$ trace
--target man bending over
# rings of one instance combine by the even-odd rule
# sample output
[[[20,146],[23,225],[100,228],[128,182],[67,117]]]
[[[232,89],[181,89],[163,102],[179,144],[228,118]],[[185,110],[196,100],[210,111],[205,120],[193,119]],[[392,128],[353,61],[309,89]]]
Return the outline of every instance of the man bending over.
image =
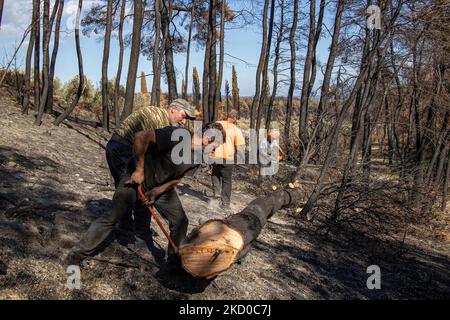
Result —
[[[129,214],[133,208],[142,208],[146,205],[153,205],[164,218],[169,221],[170,236],[177,247],[185,238],[188,225],[188,219],[178,196],[174,188],[187,172],[200,165],[193,162],[193,151],[204,148],[209,144],[213,144],[213,140],[196,134],[192,134],[185,129],[170,126],[160,129],[139,132],[135,135],[133,149],[135,161],[129,161],[127,173],[122,176],[113,197],[113,210],[94,221],[77,245],[70,252],[66,260],[66,264],[79,264],[84,258],[94,255],[100,246],[108,237],[113,230],[116,223],[120,221],[124,215]],[[180,141],[172,141],[172,134],[177,130],[184,130],[180,135],[190,137],[190,161],[180,164],[172,158],[172,150]],[[178,265],[178,258],[172,248],[169,246],[167,262],[170,269]],[[224,140],[226,136],[223,127],[217,123],[213,123],[204,127],[203,133],[208,129],[215,129],[221,132]],[[139,199],[136,185],[141,183],[145,194],[145,199]]]

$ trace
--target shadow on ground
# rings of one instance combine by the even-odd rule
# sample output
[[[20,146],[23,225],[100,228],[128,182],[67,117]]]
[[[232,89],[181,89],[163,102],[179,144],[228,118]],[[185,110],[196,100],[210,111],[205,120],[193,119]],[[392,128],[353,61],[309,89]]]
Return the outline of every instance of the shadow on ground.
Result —
[[[374,238],[370,238],[354,229],[341,229],[339,233],[331,234],[326,238],[317,233],[311,232],[311,228],[301,225],[297,234],[308,246],[301,247],[294,243],[266,242],[260,239],[255,242],[252,249],[266,254],[270,253],[281,258],[273,260],[275,273],[273,277],[281,279],[290,279],[304,286],[306,291],[315,293],[320,299],[447,299],[450,295],[450,264],[448,257],[435,252],[426,251],[422,248],[401,241],[390,243],[388,247],[384,241]],[[369,290],[366,283],[369,275],[366,268],[371,265],[379,265],[381,272],[381,290]],[[269,222],[267,228],[276,233],[283,233],[283,226]],[[301,265],[301,271],[297,268]]]

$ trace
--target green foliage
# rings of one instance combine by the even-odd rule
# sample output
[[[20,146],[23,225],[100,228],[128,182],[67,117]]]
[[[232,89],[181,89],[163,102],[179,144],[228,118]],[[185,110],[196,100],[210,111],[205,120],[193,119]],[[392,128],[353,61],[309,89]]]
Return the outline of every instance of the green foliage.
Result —
[[[62,89],[62,97],[66,102],[70,103],[74,98],[76,94],[78,88],[79,82],[79,76],[77,75],[66,83],[64,85]],[[97,90],[96,89],[93,84],[89,79],[86,79],[85,84],[85,88],[82,96],[79,102],[83,102],[89,104],[93,102]]]
[[[63,96],[63,85],[62,81],[58,77],[54,77],[53,83],[54,91],[54,95],[61,97]]]
[[[147,93],[136,93],[134,99],[134,103],[133,110],[137,110],[145,106],[149,106],[151,102],[151,94]]]

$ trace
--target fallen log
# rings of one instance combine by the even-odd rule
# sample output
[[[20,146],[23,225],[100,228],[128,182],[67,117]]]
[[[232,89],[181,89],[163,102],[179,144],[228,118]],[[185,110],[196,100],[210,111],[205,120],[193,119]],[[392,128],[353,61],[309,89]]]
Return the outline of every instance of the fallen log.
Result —
[[[223,219],[218,219],[210,220],[202,224],[193,230],[184,243],[180,246],[178,251],[181,261],[182,267],[194,277],[210,279],[227,270],[237,261],[247,254],[252,242],[259,236],[267,221],[275,212],[283,207],[297,204],[301,198],[300,190],[296,189],[289,190],[281,190],[273,192],[270,196],[256,199],[240,212]]]

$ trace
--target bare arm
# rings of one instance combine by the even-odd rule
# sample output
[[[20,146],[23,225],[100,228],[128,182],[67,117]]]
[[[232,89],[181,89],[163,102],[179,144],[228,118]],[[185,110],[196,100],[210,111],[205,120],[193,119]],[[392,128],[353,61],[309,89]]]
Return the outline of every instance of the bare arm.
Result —
[[[175,187],[181,180],[181,178],[179,179],[170,181],[160,186],[156,187],[149,191],[145,194],[145,199],[142,199],[143,204],[147,206],[151,205],[155,202],[157,197],[161,194]]]
[[[173,188],[180,183],[181,179],[182,178],[175,180],[174,180],[167,182],[164,184],[158,187],[159,191],[161,191],[161,193],[163,193]]]
[[[133,152],[136,164],[135,172],[132,174],[130,183],[135,184],[141,184],[144,180],[144,171],[145,155],[147,151],[150,144],[154,144],[156,141],[155,131],[140,131],[135,134],[133,148]]]

